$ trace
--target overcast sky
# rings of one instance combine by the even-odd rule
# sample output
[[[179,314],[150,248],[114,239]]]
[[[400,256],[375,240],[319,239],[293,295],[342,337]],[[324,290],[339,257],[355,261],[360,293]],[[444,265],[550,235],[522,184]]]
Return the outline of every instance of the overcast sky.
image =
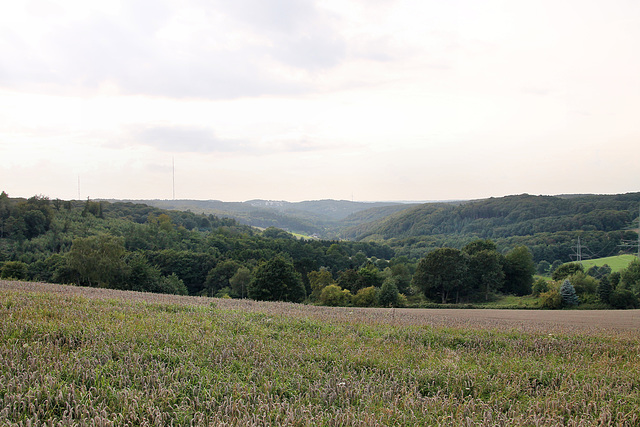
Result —
[[[640,191],[640,3],[636,0],[482,0],[153,0],[6,1],[0,15],[0,189],[17,198],[41,194],[54,198],[115,198],[172,199],[174,161],[176,198],[240,201],[256,198],[294,201],[330,198],[353,200],[426,200],[467,199],[514,194],[619,193]]]

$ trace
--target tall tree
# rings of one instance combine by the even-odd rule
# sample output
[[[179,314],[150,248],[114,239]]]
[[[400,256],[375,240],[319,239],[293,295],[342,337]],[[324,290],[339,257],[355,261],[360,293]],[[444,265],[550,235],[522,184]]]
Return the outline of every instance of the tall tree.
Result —
[[[470,282],[470,287],[472,292],[484,295],[484,299],[488,300],[491,294],[502,287],[505,276],[503,269],[503,258],[499,253],[494,250],[489,250],[485,249],[473,253],[469,258],[469,265],[468,278]]]
[[[319,298],[322,291],[325,287],[330,285],[334,283],[333,277],[329,271],[325,269],[322,269],[318,271],[312,271],[308,273],[308,278],[310,283],[311,291],[312,289],[311,299],[315,301]]]
[[[441,303],[446,303],[452,300],[459,301],[459,293],[465,280],[468,266],[467,255],[457,249],[449,248],[440,248],[428,253],[419,263],[413,278],[414,283],[418,288],[422,289],[426,297],[432,299],[440,299]]]
[[[305,297],[305,291],[300,274],[296,271],[292,263],[286,260],[282,257],[278,256],[260,264],[256,269],[253,280],[248,289],[250,298],[268,301],[282,301],[301,302]]]
[[[535,267],[531,252],[524,246],[518,246],[504,256],[504,270],[505,276],[503,292],[521,296],[530,294],[533,281],[533,276],[535,273]]]
[[[118,237],[104,234],[83,238],[78,238],[73,241],[69,255],[70,266],[79,273],[82,280],[87,281],[90,286],[101,285],[99,286],[116,287],[119,285],[119,281],[124,279],[126,266],[124,259],[126,252],[123,239]]]

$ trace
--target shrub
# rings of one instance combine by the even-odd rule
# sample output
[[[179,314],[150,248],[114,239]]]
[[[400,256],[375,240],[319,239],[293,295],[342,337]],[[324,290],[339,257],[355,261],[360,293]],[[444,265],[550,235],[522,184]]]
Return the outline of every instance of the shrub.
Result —
[[[0,278],[6,279],[10,279],[23,280],[28,278],[28,266],[26,263],[18,261],[6,261],[0,269]]]
[[[540,294],[540,299],[542,308],[549,309],[559,309],[562,305],[562,298],[557,289],[552,289],[548,291]]]
[[[339,285],[334,284],[324,287],[320,293],[319,300],[318,300],[321,305],[332,306],[342,306],[346,305],[350,303],[351,295],[349,290],[343,290]]]
[[[377,301],[378,299],[377,294],[377,290],[374,286],[370,286],[359,290],[356,294],[353,299],[355,305],[361,307],[372,307],[377,305]]]
[[[583,295],[590,294],[595,294],[597,289],[598,281],[593,277],[587,275],[586,273],[579,271],[568,277],[567,278],[570,282],[574,289],[577,295],[582,298]]]
[[[532,295],[534,296],[538,296],[543,293],[548,291],[549,287],[548,282],[544,279],[540,278],[535,281],[532,286]]]
[[[552,272],[552,280],[559,281],[578,272],[584,272],[584,268],[582,264],[576,263],[567,263],[560,266]]]
[[[609,302],[613,308],[620,309],[634,309],[639,307],[638,297],[631,291],[627,289],[617,289],[610,295]]]
[[[169,274],[171,275],[166,276],[162,276],[159,281],[160,292],[164,293],[182,295],[188,295],[188,290],[184,282],[174,273]]]

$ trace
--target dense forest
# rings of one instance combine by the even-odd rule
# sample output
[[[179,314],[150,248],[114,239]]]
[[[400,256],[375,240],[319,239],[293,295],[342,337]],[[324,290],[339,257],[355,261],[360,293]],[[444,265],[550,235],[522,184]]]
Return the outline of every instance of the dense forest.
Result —
[[[0,196],[0,259],[7,277],[94,286],[200,295],[225,295],[247,297],[253,273],[259,266],[275,259],[280,259],[293,266],[296,277],[301,280],[303,297],[312,294],[308,273],[322,269],[337,277],[346,270],[359,271],[362,266],[378,271],[398,262],[391,247],[375,243],[297,239],[283,230],[272,228],[261,230],[240,224],[233,219],[188,212],[163,210],[142,204],[51,200],[43,196],[35,196],[28,199],[11,198],[4,191]]]
[[[447,203],[432,203],[420,205],[391,215],[381,219],[344,230],[342,236],[351,240],[383,242],[393,247],[398,255],[404,255],[412,259],[421,257],[435,248],[446,246],[461,248],[469,242],[479,239],[491,239],[496,242],[499,252],[523,245],[532,252],[535,262],[547,261],[571,262],[579,237],[584,247],[584,257],[603,257],[618,254],[622,249],[622,242],[637,239],[636,227],[640,202],[640,192],[617,195],[549,196],[518,195],[453,204]]]
[[[187,211],[192,211],[196,213],[212,214],[217,216],[232,218],[242,224],[263,228],[274,227],[301,234],[330,240],[339,237],[340,230],[385,217],[392,213],[404,210],[415,205],[390,202],[357,202],[342,200],[322,200],[297,202],[254,200],[242,202],[224,202],[216,200],[124,200],[126,202],[140,203],[164,209]],[[111,202],[119,202],[123,200],[104,200]]]
[[[628,228],[637,215],[638,194],[606,197],[590,196],[570,198],[540,197],[524,195],[457,204],[426,204],[397,213],[392,205],[375,208],[391,213],[384,222],[374,221],[351,240],[298,239],[286,231],[273,227],[260,229],[238,223],[235,219],[188,211],[166,210],[138,203],[124,202],[51,200],[47,197],[11,198],[4,191],[0,196],[0,277],[154,292],[316,303],[327,305],[389,306],[423,306],[430,303],[462,303],[489,301],[497,295],[544,295],[549,309],[561,305],[559,281],[568,279],[575,283],[576,298],[584,302],[609,304],[609,297],[615,294],[614,301],[630,300],[632,307],[640,293],[633,275],[616,275],[606,270],[572,270],[563,276],[556,275],[566,257],[559,252],[570,248],[576,235],[602,251],[638,234]],[[550,285],[532,280],[536,269],[539,274],[554,274],[556,282]],[[355,214],[368,217],[367,209]]]

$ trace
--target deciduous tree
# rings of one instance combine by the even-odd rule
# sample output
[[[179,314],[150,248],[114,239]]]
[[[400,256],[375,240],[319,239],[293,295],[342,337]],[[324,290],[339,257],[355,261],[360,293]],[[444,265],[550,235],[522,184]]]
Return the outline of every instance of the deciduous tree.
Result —
[[[414,284],[422,290],[427,298],[434,299],[439,299],[441,303],[445,303],[458,300],[459,292],[465,280],[468,266],[467,255],[457,249],[449,248],[441,248],[428,253],[419,263],[413,278]]]
[[[284,301],[299,302],[303,300],[305,296],[304,287],[300,275],[295,269],[292,263],[279,256],[260,264],[256,269],[253,280],[249,287],[249,297],[257,300],[274,301]]]

